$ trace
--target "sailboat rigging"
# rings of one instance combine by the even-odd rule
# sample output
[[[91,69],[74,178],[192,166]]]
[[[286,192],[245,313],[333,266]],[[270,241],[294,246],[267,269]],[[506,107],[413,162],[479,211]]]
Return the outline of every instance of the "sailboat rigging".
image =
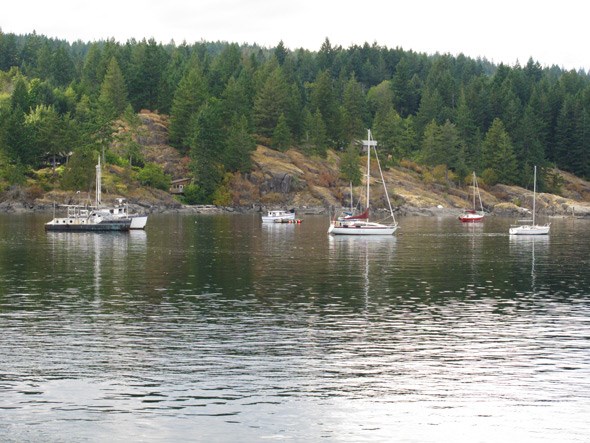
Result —
[[[465,211],[463,214],[458,217],[461,222],[468,223],[478,222],[482,221],[485,215],[481,198],[479,191],[476,175],[474,170],[473,175],[473,208]],[[481,210],[479,211],[476,210],[476,193],[479,198],[479,202]]]
[[[331,221],[328,233],[335,235],[390,235],[394,233],[398,227],[391,204],[376,149],[377,142],[372,139],[371,131],[369,128],[368,133],[368,138],[365,142],[367,149],[367,164],[366,187],[366,207],[363,213],[355,215],[353,214],[340,216]],[[388,224],[369,221],[370,205],[370,183],[371,147],[374,150],[379,168],[380,176],[386,198],[388,203],[389,211],[392,222]]]
[[[539,225],[535,224],[536,210],[536,180],[537,168],[535,165],[534,170],[534,182],[533,199],[532,220],[532,224],[514,225],[509,228],[509,234],[514,235],[548,235],[550,228],[550,223]],[[524,221],[528,222],[529,220]]]

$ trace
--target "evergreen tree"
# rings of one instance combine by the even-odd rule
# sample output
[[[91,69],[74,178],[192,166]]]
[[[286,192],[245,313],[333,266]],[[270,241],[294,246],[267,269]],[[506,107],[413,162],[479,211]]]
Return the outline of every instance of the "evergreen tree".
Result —
[[[19,76],[16,80],[13,92],[11,96],[10,107],[13,111],[20,109],[21,112],[28,112],[30,105],[29,95],[27,86],[25,81],[23,77]]]
[[[180,82],[174,96],[170,118],[169,136],[171,144],[183,150],[189,145],[190,130],[191,120],[208,98],[208,90],[206,81],[195,57],[193,58],[186,72]]]
[[[275,150],[284,151],[288,150],[291,144],[291,133],[288,126],[287,121],[284,115],[285,114],[281,114],[278,121],[277,125],[274,130],[273,133],[271,145]]]
[[[379,150],[384,154],[398,160],[409,153],[409,147],[404,146],[404,132],[405,128],[403,120],[393,108],[384,113],[380,112],[375,116],[373,131],[377,140],[379,141]]]
[[[517,165],[516,157],[513,150],[513,146],[510,138],[501,120],[495,119],[485,136],[482,146],[483,167],[493,171],[500,182],[507,184],[514,184],[516,179]]]
[[[345,86],[343,98],[344,120],[344,132],[345,142],[349,142],[361,136],[365,130],[366,124],[365,126],[366,107],[365,96],[360,85],[353,74]]]
[[[87,94],[93,96],[98,95],[104,72],[101,72],[101,65],[102,51],[98,42],[90,45],[82,68],[81,79],[80,81],[82,90]]]
[[[128,104],[127,99],[127,92],[123,75],[115,58],[113,57],[108,67],[102,83],[98,102],[100,110],[104,117],[109,120],[113,120],[120,116],[125,110]]]
[[[319,110],[326,131],[327,137],[330,141],[335,142],[339,139],[340,132],[339,131],[338,116],[339,112],[334,89],[334,85],[328,71],[323,71],[318,74],[315,82],[311,85],[310,104],[310,108],[314,110]]]
[[[257,95],[254,102],[254,108],[253,113],[256,130],[258,134],[267,137],[271,137],[281,115],[287,113],[287,108],[289,93],[289,88],[283,76],[281,67],[277,67],[270,75]]]
[[[377,113],[381,113],[381,115],[386,115],[393,107],[393,92],[390,80],[385,80],[378,85],[370,88],[367,94],[367,103],[371,115],[376,115]]]
[[[274,54],[277,59],[278,63],[282,66],[287,58],[288,52],[284,45],[283,41],[281,40],[278,44],[276,48],[274,50]]]
[[[163,74],[166,67],[168,57],[161,45],[157,43],[153,38],[148,41],[143,41],[132,48],[130,64],[130,77],[129,98],[135,110],[146,109],[155,110],[159,109],[158,104],[159,90]]]
[[[15,35],[13,34],[5,34],[0,30],[0,71],[8,71],[11,67],[18,66],[19,62],[19,58],[17,45]]]
[[[362,174],[360,169],[358,148],[351,143],[348,146],[344,153],[342,154],[340,164],[340,172],[344,180],[351,183],[354,187],[360,185],[362,177]]]
[[[417,112],[420,101],[420,88],[419,81],[412,71],[410,61],[408,57],[403,57],[397,65],[394,75],[391,82],[391,87],[393,91],[393,98],[395,107],[402,118],[413,115]]]
[[[3,139],[1,145],[11,160],[22,165],[31,165],[37,162],[38,157],[32,135],[30,130],[25,123],[25,114],[19,107],[5,115],[2,122],[3,130]]]
[[[218,96],[222,93],[226,86],[228,81],[231,77],[238,77],[242,66],[241,61],[241,54],[239,46],[236,44],[229,44],[223,48],[223,49],[219,56],[216,57],[211,66],[211,72],[209,76],[211,80],[211,91],[214,96]]]
[[[31,158],[30,162],[34,162],[36,166],[40,164],[42,159],[48,157],[52,159],[53,166],[55,167],[55,156],[59,153],[62,148],[63,140],[63,130],[60,118],[55,110],[54,106],[38,105],[25,118],[25,122],[27,129],[31,135],[32,152],[35,158]]]
[[[515,145],[516,156],[519,167],[523,172],[520,176],[519,184],[524,185],[533,181],[532,173],[533,171],[533,166],[544,166],[545,162],[544,155],[544,146],[541,137],[542,133],[541,124],[533,108],[528,106],[519,125],[517,132],[519,141]]]
[[[221,183],[225,172],[223,161],[225,158],[226,146],[225,132],[222,107],[219,99],[209,98],[193,119],[192,134],[190,141],[192,167],[195,177],[195,182],[199,190],[199,203],[211,204],[214,192]]]
[[[247,118],[244,116],[239,116],[233,120],[228,132],[228,136],[226,152],[226,158],[225,165],[227,170],[231,172],[240,172],[244,173],[250,171],[252,167],[251,154],[256,148],[256,144],[254,139],[250,133]]]
[[[226,121],[230,121],[237,117],[245,117],[249,126],[251,126],[252,116],[252,104],[246,82],[245,77],[241,74],[239,79],[237,80],[233,77],[230,78],[222,95],[224,114]]]
[[[312,155],[315,154],[324,157],[327,152],[327,144],[328,144],[326,127],[321,113],[319,109],[316,109],[316,113],[312,114],[308,112],[306,116],[306,131],[308,135],[307,140],[307,152]]]

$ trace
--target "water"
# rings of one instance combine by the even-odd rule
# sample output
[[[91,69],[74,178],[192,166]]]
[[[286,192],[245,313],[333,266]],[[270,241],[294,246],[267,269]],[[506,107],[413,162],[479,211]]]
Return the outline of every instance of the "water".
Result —
[[[42,226],[47,217],[1,215],[0,230],[0,441],[147,441],[383,441],[436,442],[447,441],[588,441],[590,409],[590,282],[589,263],[590,221],[556,219],[547,238],[510,237],[506,234],[511,220],[491,217],[482,225],[463,225],[453,218],[401,218],[397,236],[382,238],[328,237],[326,217],[306,217],[301,225],[262,225],[256,215],[151,215],[146,232],[116,233],[45,233]]]

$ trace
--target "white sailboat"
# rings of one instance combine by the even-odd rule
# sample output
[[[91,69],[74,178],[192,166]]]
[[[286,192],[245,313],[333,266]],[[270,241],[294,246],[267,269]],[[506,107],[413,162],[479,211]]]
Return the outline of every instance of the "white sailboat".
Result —
[[[118,204],[112,207],[102,207],[101,194],[101,180],[102,174],[100,157],[99,155],[98,163],[96,167],[96,175],[97,179],[96,181],[95,212],[102,215],[117,219],[130,219],[131,223],[129,229],[144,229],[147,223],[148,215],[129,213],[128,204],[122,199],[118,199]]]
[[[533,199],[532,220],[528,220],[522,221],[528,224],[514,225],[509,228],[509,235],[548,235],[550,230],[550,223],[542,225],[538,225],[535,223],[536,211],[536,174],[537,168],[535,165],[534,170],[534,186]],[[529,224],[527,223],[532,222]]]
[[[473,172],[473,209],[466,210],[466,211],[458,217],[461,222],[468,223],[479,222],[483,220],[485,214],[483,208],[483,206],[475,172]],[[481,209],[480,211],[476,210],[476,193],[479,198],[480,207]]]
[[[85,232],[90,231],[129,231],[132,221],[129,217],[117,217],[107,211],[104,212],[99,209],[101,189],[100,159],[96,171],[96,207],[91,207],[76,205],[66,205],[67,213],[65,217],[55,217],[50,221],[45,224],[45,230],[50,231]]]
[[[376,148],[377,142],[372,139],[371,132],[372,131],[368,130],[368,138],[365,142],[367,149],[366,202],[366,208],[363,214],[343,216],[337,218],[331,221],[328,231],[329,234],[338,235],[392,235],[398,228],[388,194],[378,156],[376,155],[382,184],[383,183],[385,195],[388,203],[390,215],[392,222],[388,224],[369,221],[370,201],[370,171],[371,147],[376,152]]]

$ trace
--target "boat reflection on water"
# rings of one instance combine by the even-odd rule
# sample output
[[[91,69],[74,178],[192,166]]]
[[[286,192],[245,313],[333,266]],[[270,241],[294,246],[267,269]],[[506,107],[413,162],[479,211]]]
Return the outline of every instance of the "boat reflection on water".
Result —
[[[123,232],[69,232],[51,231],[47,232],[47,240],[50,245],[49,259],[55,263],[65,261],[85,275],[80,275],[79,285],[83,287],[83,281],[89,288],[88,281],[92,276],[92,286],[97,297],[104,290],[102,278],[104,268],[106,268],[111,281],[116,277],[125,275],[129,272],[129,268],[135,266],[133,262],[137,257],[146,255],[147,245],[147,233],[142,230]],[[73,276],[63,276],[64,281],[68,281]]]
[[[550,237],[543,235],[510,235],[509,240],[511,255],[517,256],[515,261],[522,263],[524,267],[527,262],[527,259],[530,258],[531,289],[533,294],[537,294],[538,290],[537,285],[537,276],[536,261],[545,259],[548,256],[550,243]]]
[[[383,277],[384,273],[391,271],[391,265],[395,256],[397,237],[390,235],[371,236],[329,236],[329,257],[334,273],[342,273],[342,280],[348,282],[360,282],[365,308],[367,307],[370,301],[371,281],[376,282]]]

